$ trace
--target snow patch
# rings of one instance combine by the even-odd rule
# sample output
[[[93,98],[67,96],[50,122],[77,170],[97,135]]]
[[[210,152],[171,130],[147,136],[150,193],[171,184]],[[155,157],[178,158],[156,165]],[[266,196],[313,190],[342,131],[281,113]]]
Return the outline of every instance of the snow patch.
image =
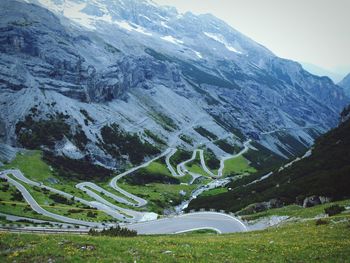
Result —
[[[168,35],[169,36],[164,36],[160,38],[166,41],[170,42],[177,45],[185,43],[182,41],[177,39],[172,36]]]
[[[152,36],[152,33],[146,32],[144,28],[139,26],[135,28],[134,31],[135,31],[142,34],[149,36]]]
[[[96,29],[94,25],[93,24],[94,20],[98,17],[90,16],[88,15],[82,12],[81,12],[87,5],[86,3],[82,3],[64,2],[62,12],[64,16],[85,27],[89,29],[94,30]]]
[[[82,10],[87,7],[87,3],[80,3],[72,1],[62,1],[61,5],[51,0],[38,0],[41,5],[47,8],[51,11],[60,14],[78,24],[90,30],[96,30],[95,24],[99,21],[104,21],[109,23],[113,23],[111,16],[109,15],[106,7],[97,1],[92,1],[92,3],[99,7],[105,14],[101,17],[97,16],[89,15],[83,12]]]
[[[220,34],[216,34],[212,33],[204,32],[205,35],[210,38],[222,44],[230,51],[238,54],[242,54],[243,53],[239,51],[227,42],[225,38]]]
[[[161,26],[169,29],[171,28],[163,21],[161,21]]]
[[[115,23],[120,27],[128,31],[133,31],[134,29],[128,22],[124,21],[116,21]]]
[[[161,19],[165,21],[168,21],[169,19],[159,14],[154,14],[156,15]]]
[[[144,15],[141,15],[140,13],[139,17],[142,17],[151,22],[151,19],[148,17]]]
[[[193,51],[196,55],[198,58],[202,59],[203,57],[200,52],[193,50]]]
[[[67,18],[88,29],[92,30],[96,30],[96,23],[102,21],[111,24],[115,24],[124,29],[128,31],[132,31],[140,33],[148,36],[152,36],[152,34],[146,31],[143,27],[123,21],[114,21],[111,16],[108,12],[107,6],[102,5],[97,1],[91,1],[96,5],[105,13],[102,17],[85,14],[82,10],[87,7],[87,3],[79,3],[72,1],[63,1],[62,4],[57,4],[50,0],[38,0],[40,4],[44,6],[54,12],[61,14]],[[149,20],[150,20],[147,16],[143,16]]]
[[[124,29],[131,32],[132,31],[133,31],[144,34],[145,35],[152,36],[152,34],[148,32],[142,27],[132,24],[129,23],[125,21],[115,21],[114,23],[116,24],[123,29]]]

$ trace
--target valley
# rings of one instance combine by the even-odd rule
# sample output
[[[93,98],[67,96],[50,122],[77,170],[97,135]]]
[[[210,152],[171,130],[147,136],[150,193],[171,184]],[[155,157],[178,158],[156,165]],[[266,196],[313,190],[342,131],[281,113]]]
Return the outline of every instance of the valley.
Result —
[[[90,182],[80,182],[74,185],[73,181],[62,184],[52,168],[45,164],[42,159],[42,153],[38,151],[31,151],[19,154],[17,158],[11,163],[2,168],[1,177],[3,181],[16,188],[23,196],[24,200],[28,203],[32,210],[44,217],[77,226],[100,227],[106,227],[115,223],[134,223],[158,219],[157,212],[162,216],[164,209],[168,209],[167,213],[183,213],[182,209],[171,208],[182,203],[190,203],[186,199],[192,200],[202,193],[220,185],[225,186],[230,180],[225,180],[220,184],[215,181],[223,175],[226,160],[240,158],[242,154],[248,151],[250,146],[250,141],[244,142],[244,147],[239,153],[223,158],[220,162],[220,167],[216,176],[208,168],[204,159],[203,150],[194,150],[191,158],[178,163],[175,170],[170,161],[178,150],[170,148],[158,156],[139,166],[130,169],[125,172],[115,176],[110,181]],[[201,214],[205,223],[205,213],[198,213],[199,220],[194,220],[190,228],[212,228],[212,223],[208,222],[207,225],[201,221]],[[2,206],[17,206],[21,203],[11,202],[5,198],[5,192],[0,192]],[[198,159],[197,168],[192,172],[189,164]],[[152,222],[152,228],[147,223],[143,223],[147,228],[157,229],[158,221]],[[173,228],[172,223],[162,230],[169,234],[168,228]],[[187,228],[179,228],[176,232],[187,231]],[[83,211],[87,211],[87,217],[83,217]],[[78,212],[78,218],[76,218],[74,210]],[[209,219],[215,223],[218,219]],[[55,201],[50,197],[55,194]],[[24,216],[20,212],[17,216]],[[143,232],[142,228],[138,230]]]
[[[350,98],[349,93],[350,73],[338,84],[328,77],[311,74],[291,56],[280,57],[271,50],[235,29],[232,24],[209,13],[184,12],[151,0],[0,0],[0,262],[324,262],[348,262],[350,257]],[[234,13],[244,2],[226,1],[224,9]],[[330,31],[322,34],[322,45],[328,41]],[[272,25],[283,27],[281,15]],[[262,24],[252,18],[248,25]],[[320,11],[318,2],[310,12]],[[301,43],[292,43],[291,53]],[[242,19],[253,13],[251,6]],[[273,28],[267,27],[264,33],[274,33]],[[338,58],[330,51],[327,58]],[[318,59],[325,59],[325,54],[317,54]],[[314,29],[307,40],[319,31]],[[277,13],[265,20],[276,19]],[[286,35],[286,27],[280,33]],[[297,28],[298,34],[305,28]]]

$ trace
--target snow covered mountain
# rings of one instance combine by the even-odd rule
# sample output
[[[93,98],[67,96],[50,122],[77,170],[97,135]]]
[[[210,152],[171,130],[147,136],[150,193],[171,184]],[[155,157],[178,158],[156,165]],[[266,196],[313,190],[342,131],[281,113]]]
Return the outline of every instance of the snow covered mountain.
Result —
[[[160,6],[149,0],[1,0],[0,6],[0,138],[8,144],[35,148],[41,146],[73,158],[89,156],[89,160],[116,167],[136,156],[127,149],[132,143],[146,156],[157,152],[152,145],[160,149],[171,146],[195,147],[210,140],[223,138],[239,145],[248,136],[280,155],[286,157],[296,154],[302,148],[310,145],[314,138],[337,124],[339,113],[349,101],[342,90],[328,78],[315,76],[307,72],[297,63],[277,57],[269,50],[243,35],[212,15],[181,14],[173,7]],[[218,156],[226,153],[210,141],[208,145]]]
[[[344,79],[340,82],[337,84],[344,89],[345,94],[349,97],[350,97],[350,72],[348,75],[344,77]]]

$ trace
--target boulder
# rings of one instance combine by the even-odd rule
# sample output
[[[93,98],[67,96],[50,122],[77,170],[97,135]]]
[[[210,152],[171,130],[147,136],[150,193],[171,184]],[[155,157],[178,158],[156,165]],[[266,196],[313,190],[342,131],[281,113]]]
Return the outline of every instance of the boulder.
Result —
[[[303,207],[305,208],[309,207],[313,207],[313,206],[321,204],[321,201],[319,197],[314,195],[315,196],[306,197],[303,202]]]

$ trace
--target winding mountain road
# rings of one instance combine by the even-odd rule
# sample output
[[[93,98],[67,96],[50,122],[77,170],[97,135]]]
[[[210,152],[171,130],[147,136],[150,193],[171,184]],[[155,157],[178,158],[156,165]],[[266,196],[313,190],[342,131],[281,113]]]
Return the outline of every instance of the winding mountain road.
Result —
[[[200,158],[201,165],[203,170],[212,177],[216,177],[218,176],[214,175],[206,165],[205,159],[204,156],[204,152],[201,148],[200,150],[198,150]]]
[[[8,182],[17,188],[22,194],[22,195],[25,200],[35,212],[39,213],[39,214],[53,218],[62,222],[79,225],[83,225],[91,227],[100,227],[102,223],[82,221],[84,220],[82,220],[74,219],[60,215],[50,212],[41,207],[32,196],[24,186],[15,180],[3,173],[3,174],[0,175],[1,178],[5,178]]]
[[[70,194],[31,180],[27,178],[18,170],[8,170],[0,173],[0,177],[4,178],[21,192],[25,200],[35,212],[65,223],[93,227],[105,227],[106,223],[90,222],[71,218],[50,212],[40,206],[29,192],[19,181],[34,186],[42,188],[63,196],[69,199],[73,199],[91,207],[98,209],[115,218],[121,221],[130,223],[123,225],[128,228],[137,230],[141,234],[166,234],[184,232],[199,229],[212,229],[220,233],[225,233],[245,231],[248,230],[243,223],[234,217],[220,213],[207,212],[186,214],[169,218],[161,219],[156,220],[157,214],[153,213],[141,212],[121,207],[111,203],[101,196],[106,196],[119,203],[133,207],[141,207],[147,205],[147,200],[134,195],[124,190],[117,185],[117,181],[141,168],[146,167],[156,160],[165,156],[166,164],[173,177],[182,177],[187,173],[191,174],[193,178],[192,182],[201,175],[192,173],[186,169],[186,164],[194,160],[199,152],[202,169],[212,177],[221,177],[225,160],[238,157],[248,151],[250,140],[244,143],[244,149],[237,154],[225,157],[221,159],[218,175],[215,175],[206,167],[203,150],[198,149],[194,150],[191,158],[177,165],[177,173],[170,163],[170,158],[175,154],[177,150],[173,148],[169,148],[158,156],[113,178],[108,185],[121,194],[122,196],[116,195],[91,182],[82,182],[75,186],[96,201],[88,201]],[[12,179],[12,175],[16,180]]]
[[[170,152],[166,155],[166,160],[165,158],[166,165],[168,169],[173,177],[177,177],[180,175],[178,175],[173,167],[170,162],[170,158],[177,152],[177,149],[175,148],[171,148]]]
[[[166,164],[169,170],[174,177],[183,177],[187,173],[191,174],[193,177],[197,178],[202,176],[194,173],[192,173],[186,168],[186,164],[190,163],[196,159],[197,153],[199,153],[200,161],[202,169],[211,177],[215,178],[219,178],[223,176],[223,172],[226,160],[237,158],[247,152],[251,147],[250,142],[251,144],[251,140],[247,140],[247,141],[243,143],[244,148],[238,153],[237,154],[225,156],[220,159],[220,166],[218,170],[218,174],[216,176],[206,165],[206,164],[204,156],[204,152],[202,149],[198,149],[194,150],[192,155],[190,159],[184,161],[177,165],[177,174],[175,171],[170,162],[170,158],[176,153],[176,149],[174,149],[170,150],[166,157]]]
[[[156,160],[165,156],[171,151],[171,149],[167,149],[167,150],[158,156],[154,158],[143,164],[133,168],[113,178],[109,184],[110,186],[111,187],[125,196],[135,201],[139,207],[144,206],[148,203],[147,200],[144,199],[136,196],[124,190],[117,185],[118,180],[125,176],[126,176],[132,173],[141,168],[145,168],[146,167]]]
[[[197,150],[194,150],[192,155],[190,159],[184,161],[177,165],[177,168],[178,176],[185,176],[185,174],[189,172],[186,167],[185,165],[188,163],[192,162],[194,159],[195,161]]]

